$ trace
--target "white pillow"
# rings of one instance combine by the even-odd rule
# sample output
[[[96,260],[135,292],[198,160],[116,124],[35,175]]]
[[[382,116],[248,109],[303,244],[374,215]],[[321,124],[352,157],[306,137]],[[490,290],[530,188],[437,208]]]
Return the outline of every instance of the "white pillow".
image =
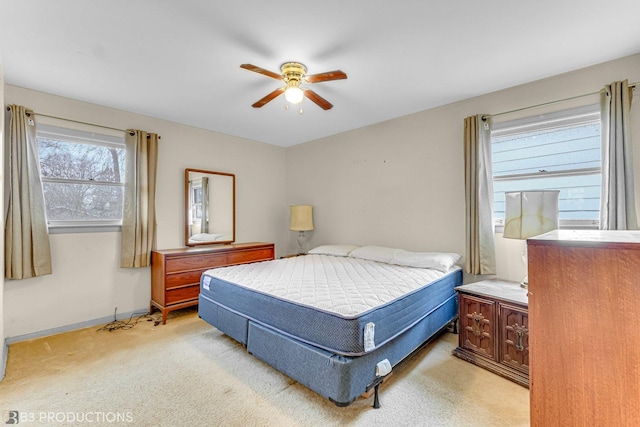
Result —
[[[308,251],[309,254],[316,254],[346,257],[354,250],[359,247],[355,245],[341,244],[338,245],[322,245]]]
[[[222,234],[221,234],[200,233],[192,236],[189,239],[190,241],[197,242],[213,241],[222,240],[231,240],[230,236]]]
[[[395,252],[399,249],[377,246],[364,246],[359,248],[352,251],[349,255],[349,257],[357,258],[392,264],[394,264]]]
[[[448,271],[460,260],[461,256],[455,253],[422,252],[412,252],[400,249],[398,249],[395,253],[394,263],[400,265],[421,268],[426,268],[438,270],[444,272]]]
[[[397,265],[419,268],[425,268],[438,270],[444,272],[448,272],[461,257],[459,254],[453,253],[425,252],[413,252],[401,249],[376,246],[364,246],[352,251],[349,255],[349,257],[357,258]]]

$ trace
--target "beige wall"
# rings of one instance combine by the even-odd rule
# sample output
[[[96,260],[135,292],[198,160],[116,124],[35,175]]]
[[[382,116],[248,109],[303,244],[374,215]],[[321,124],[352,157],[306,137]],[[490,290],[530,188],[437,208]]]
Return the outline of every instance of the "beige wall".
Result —
[[[5,89],[5,102],[27,106],[36,112],[123,129],[136,128],[158,133],[162,138],[160,142],[157,191],[158,248],[184,247],[184,171],[186,167],[236,173],[236,201],[237,242],[266,241],[276,243],[277,251],[285,246],[287,207],[285,197],[285,149],[100,106],[7,85]],[[22,336],[112,316],[116,307],[119,313],[128,313],[148,310],[150,295],[150,269],[119,269],[119,251],[120,233],[85,233],[81,234],[51,234],[53,275],[38,278],[5,282],[4,297],[4,322],[7,337]]]
[[[296,146],[287,150],[287,203],[292,204],[308,203],[314,206],[315,227],[308,246],[331,243],[375,244],[427,251],[453,251],[464,254],[465,249],[464,206],[463,118],[475,114],[493,114],[598,91],[606,84],[627,78],[632,82],[640,82],[640,54],[626,58],[482,96],[316,141]],[[505,239],[496,235],[498,277],[520,281],[526,272],[520,256],[525,242]],[[596,95],[572,102],[528,111],[526,116],[553,109],[598,102]],[[636,137],[636,164],[640,165],[640,108],[634,108],[632,132]],[[295,238],[290,235],[288,245],[290,252],[295,249]],[[501,120],[517,118],[515,113],[495,118]]]
[[[158,186],[158,248],[183,247],[183,172],[186,167],[232,172],[237,175],[237,241],[275,241],[278,256],[297,251],[296,234],[287,230],[289,204],[313,204],[316,229],[310,233],[309,247],[325,243],[373,244],[402,247],[412,250],[464,252],[464,195],[462,125],[464,117],[479,113],[492,114],[597,91],[605,84],[627,78],[632,82],[640,82],[640,54],[630,57],[457,103],[286,149],[245,140],[148,117],[10,86],[5,86],[5,102],[24,105],[38,112],[120,128],[139,128],[161,134]],[[0,314],[0,327],[4,318],[5,337],[22,336],[112,316],[115,306],[120,314],[147,309],[150,294],[149,269],[130,270],[117,267],[119,233],[51,235],[54,275],[4,283],[4,315]],[[504,239],[497,235],[498,276],[518,281],[525,275],[520,257],[524,242]],[[640,108],[634,108],[632,131],[640,145]],[[597,102],[595,95],[570,104]],[[635,149],[636,164],[640,165],[640,150]],[[500,120],[516,118],[512,115],[501,116]]]

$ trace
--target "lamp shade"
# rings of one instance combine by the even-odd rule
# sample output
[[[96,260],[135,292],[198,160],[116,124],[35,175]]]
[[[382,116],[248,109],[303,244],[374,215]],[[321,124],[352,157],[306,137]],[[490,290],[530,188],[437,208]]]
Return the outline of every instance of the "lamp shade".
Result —
[[[288,102],[292,104],[299,104],[303,99],[304,95],[303,91],[299,87],[293,86],[292,87],[288,87],[285,91],[285,97]]]
[[[297,231],[307,231],[315,229],[313,223],[312,207],[311,205],[297,205],[293,206],[290,206],[290,230]]]
[[[558,228],[558,207],[559,191],[555,190],[538,190],[534,191],[505,192],[505,221],[503,237],[515,239],[526,239]]]

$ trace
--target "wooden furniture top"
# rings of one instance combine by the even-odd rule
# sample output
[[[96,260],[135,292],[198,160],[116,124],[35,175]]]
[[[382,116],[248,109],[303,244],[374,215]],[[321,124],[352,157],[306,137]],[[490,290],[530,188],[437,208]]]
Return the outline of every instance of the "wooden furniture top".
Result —
[[[527,239],[528,245],[552,245],[575,246],[607,247],[614,244],[617,249],[628,245],[636,249],[640,243],[640,230],[553,230],[553,231]]]
[[[527,290],[521,287],[519,283],[496,279],[492,279],[490,280],[485,280],[460,286],[455,288],[457,291],[474,294],[480,296],[499,299],[503,301],[528,306],[528,301]]]
[[[245,249],[255,249],[261,246],[268,247],[273,247],[273,243],[259,242],[250,242],[246,243],[241,243],[225,244],[205,246],[189,247],[170,249],[157,249],[153,251],[162,254],[184,254],[205,253],[216,252],[235,251]]]

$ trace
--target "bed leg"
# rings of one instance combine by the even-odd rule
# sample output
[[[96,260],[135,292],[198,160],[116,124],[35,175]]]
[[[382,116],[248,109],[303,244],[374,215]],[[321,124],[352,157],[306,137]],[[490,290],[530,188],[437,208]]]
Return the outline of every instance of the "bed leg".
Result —
[[[373,408],[377,409],[380,408],[379,393],[379,388],[380,386],[388,375],[384,375],[386,376],[379,376],[367,387],[367,391],[371,390],[372,387],[374,390],[374,397]]]
[[[444,329],[448,332],[455,334],[458,334],[458,330],[459,326],[458,321],[459,320],[457,316],[456,317],[456,318],[451,321],[446,325]]]
[[[379,382],[375,385],[374,390],[374,399],[373,408],[377,409],[380,408],[379,397],[379,390],[380,382]]]

